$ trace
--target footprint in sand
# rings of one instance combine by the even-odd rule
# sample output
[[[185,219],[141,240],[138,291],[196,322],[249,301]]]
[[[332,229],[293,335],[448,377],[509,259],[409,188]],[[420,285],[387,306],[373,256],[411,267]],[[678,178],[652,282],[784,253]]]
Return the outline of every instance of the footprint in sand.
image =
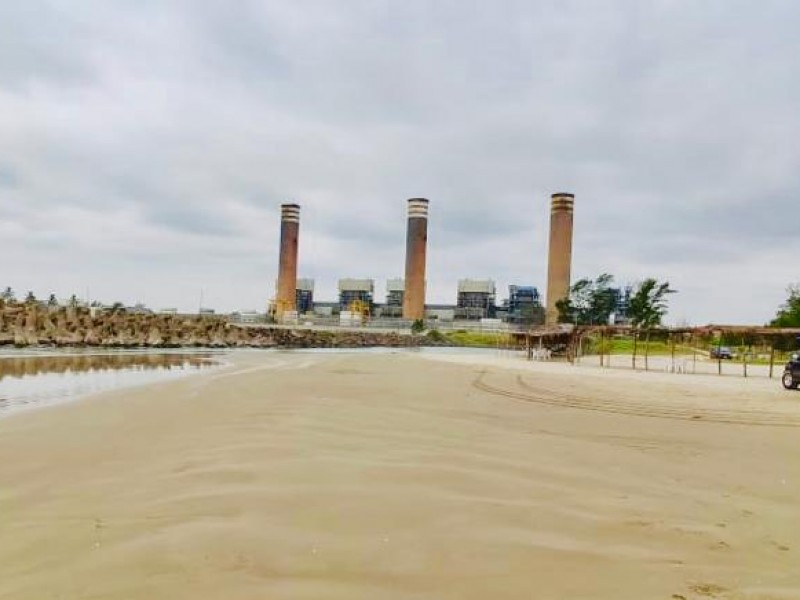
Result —
[[[710,549],[715,550],[726,550],[730,549],[730,545],[724,541],[719,541],[719,542],[711,546],[710,545]]]
[[[791,548],[787,546],[771,540],[770,543],[773,546],[777,549],[783,552],[788,552]]]
[[[689,589],[700,596],[712,598],[717,598],[728,591],[725,587],[714,584],[704,583],[691,585]]]

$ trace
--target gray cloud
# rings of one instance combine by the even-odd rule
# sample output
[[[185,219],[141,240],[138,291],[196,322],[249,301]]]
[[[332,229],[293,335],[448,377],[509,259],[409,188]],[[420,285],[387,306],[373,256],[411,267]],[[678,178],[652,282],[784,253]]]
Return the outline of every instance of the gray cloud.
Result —
[[[800,8],[792,1],[637,2],[632,0],[485,3],[476,1],[214,2],[83,2],[33,0],[0,7],[0,233],[25,257],[3,269],[4,285],[63,293],[91,286],[96,295],[194,307],[199,288],[222,309],[262,306],[271,293],[277,264],[278,204],[293,198],[303,205],[301,271],[317,278],[321,296],[332,296],[339,276],[370,275],[379,280],[402,273],[405,198],[424,195],[432,200],[429,288],[433,301],[451,301],[457,278],[490,275],[501,283],[534,283],[544,288],[549,193],[562,190],[576,192],[575,275],[592,276],[607,270],[626,282],[652,275],[669,279],[682,291],[673,301],[675,318],[739,322],[768,320],[797,271],[795,258],[800,250],[794,219],[800,186],[795,167],[800,161],[800,43],[794,31]]]

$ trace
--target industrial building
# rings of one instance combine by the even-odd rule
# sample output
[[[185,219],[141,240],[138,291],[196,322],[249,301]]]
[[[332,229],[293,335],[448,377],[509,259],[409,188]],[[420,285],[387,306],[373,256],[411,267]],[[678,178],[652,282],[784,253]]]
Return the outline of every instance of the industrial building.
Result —
[[[381,316],[390,318],[395,317],[402,317],[403,313],[405,283],[403,279],[399,278],[395,278],[387,280],[386,285],[386,299],[385,304],[381,308]]]
[[[313,279],[303,278],[297,280],[296,289],[296,309],[299,314],[304,314],[313,312],[314,306],[314,285],[315,283]]]
[[[630,324],[629,310],[631,297],[634,288],[630,285],[620,288],[612,288],[612,292],[615,300],[614,305],[615,307],[610,320],[612,325],[626,325]]]
[[[523,325],[538,325],[544,323],[544,313],[538,289],[533,286],[529,286],[509,285],[509,297],[504,303],[505,315],[502,315],[507,322]]]
[[[353,313],[353,319],[379,318],[402,319],[406,322],[424,318],[443,321],[493,319],[500,318],[508,323],[522,327],[557,322],[556,303],[570,294],[574,201],[574,194],[558,193],[551,195],[551,213],[547,281],[547,304],[543,306],[539,291],[535,286],[510,285],[508,299],[497,307],[495,281],[464,279],[459,281],[455,305],[426,305],[426,271],[429,201],[424,198],[407,199],[407,221],[405,278],[387,279],[385,304],[376,304],[374,297],[374,279],[345,278],[338,281],[339,302],[317,302],[314,298],[314,279],[297,279],[300,206],[296,204],[281,204],[281,229],[278,279],[276,283],[276,299],[273,307],[275,319],[296,323],[300,315],[315,315],[323,319],[346,313]],[[617,296],[617,309],[614,314],[614,323],[624,323],[628,313],[630,289],[619,289]]]
[[[445,321],[450,322],[455,320],[456,309],[455,305],[435,304],[427,305],[425,313],[426,319],[435,320],[441,322]]]
[[[363,279],[347,278],[338,280],[339,302],[339,311],[350,311],[354,309],[354,304],[358,304],[359,310],[366,309],[371,313],[374,307],[374,279]]]
[[[494,318],[496,311],[496,291],[495,282],[491,280],[481,280],[463,279],[458,282],[458,290],[456,308],[456,318],[469,320],[473,319]]]

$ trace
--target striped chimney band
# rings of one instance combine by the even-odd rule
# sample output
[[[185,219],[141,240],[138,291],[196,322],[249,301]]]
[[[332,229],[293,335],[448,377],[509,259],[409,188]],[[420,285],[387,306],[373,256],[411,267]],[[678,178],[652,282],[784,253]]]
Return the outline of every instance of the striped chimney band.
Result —
[[[428,219],[428,210],[429,200],[422,198],[413,198],[408,200],[408,218],[421,218]]]
[[[572,212],[574,205],[574,194],[566,193],[557,193],[551,195],[551,211],[554,212],[561,211]]]
[[[281,207],[281,217],[282,221],[290,222],[299,223],[300,217],[300,206],[296,204],[282,204]]]

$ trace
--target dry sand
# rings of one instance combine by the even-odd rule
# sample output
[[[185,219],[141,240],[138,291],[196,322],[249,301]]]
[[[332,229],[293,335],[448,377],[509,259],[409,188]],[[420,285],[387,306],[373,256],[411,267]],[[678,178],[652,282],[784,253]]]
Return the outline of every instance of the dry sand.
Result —
[[[184,380],[95,396],[76,403],[16,415],[0,420],[0,598],[7,599],[491,599],[800,599],[800,393],[783,392],[777,381],[658,375],[517,362],[506,358],[422,357],[409,354],[336,354],[240,353],[229,368]]]

